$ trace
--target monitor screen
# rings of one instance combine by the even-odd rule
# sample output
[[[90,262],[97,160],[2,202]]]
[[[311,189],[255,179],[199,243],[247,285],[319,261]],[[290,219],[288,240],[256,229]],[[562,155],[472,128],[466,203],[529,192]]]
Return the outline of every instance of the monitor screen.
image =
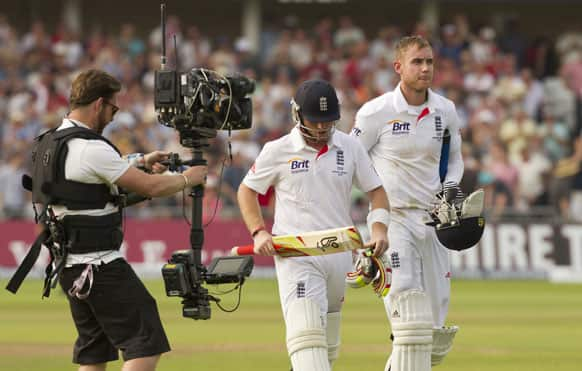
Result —
[[[212,271],[213,274],[238,273],[239,273],[241,265],[244,261],[243,257],[239,258],[223,259],[218,260]]]

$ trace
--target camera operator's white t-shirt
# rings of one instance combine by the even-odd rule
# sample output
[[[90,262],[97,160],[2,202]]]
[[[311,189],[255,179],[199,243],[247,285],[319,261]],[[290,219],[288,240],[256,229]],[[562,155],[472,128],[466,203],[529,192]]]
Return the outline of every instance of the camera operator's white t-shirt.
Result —
[[[69,180],[92,184],[105,184],[109,186],[112,194],[117,195],[119,190],[114,183],[128,170],[130,164],[124,159],[107,143],[101,140],[90,140],[78,138],[67,141],[68,151],[65,163],[65,178]],[[67,260],[67,266],[78,264],[94,264],[107,263],[123,256],[120,251],[111,250],[81,254],[69,254]],[[60,219],[67,215],[78,215],[101,216],[119,212],[119,208],[111,203],[107,203],[104,209],[80,210],[70,210],[63,206],[53,206],[54,214]],[[87,128],[82,122],[65,118],[57,130],[58,131],[70,128],[76,125]]]

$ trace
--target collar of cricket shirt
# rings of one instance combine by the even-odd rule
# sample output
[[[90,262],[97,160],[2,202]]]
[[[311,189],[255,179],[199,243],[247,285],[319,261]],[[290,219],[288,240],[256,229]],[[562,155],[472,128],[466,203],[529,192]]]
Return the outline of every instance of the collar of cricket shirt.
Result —
[[[290,135],[291,141],[294,151],[299,151],[305,149],[307,145],[302,135],[298,126],[296,126],[291,130]],[[331,141],[328,141],[329,148],[337,147],[341,149],[341,144],[338,138],[337,131],[340,130],[336,127],[333,134],[332,133]]]
[[[394,90],[394,105],[395,109],[398,113],[409,112],[409,105],[404,97],[400,88],[400,82]],[[428,92],[428,99],[425,106],[429,109],[429,113],[432,113],[436,111],[436,104],[435,93],[429,87]]]

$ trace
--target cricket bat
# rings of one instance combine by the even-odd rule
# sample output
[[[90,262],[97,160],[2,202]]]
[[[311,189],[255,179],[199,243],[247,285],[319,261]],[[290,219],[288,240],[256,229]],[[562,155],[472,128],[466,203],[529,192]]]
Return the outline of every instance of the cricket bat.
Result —
[[[276,236],[273,237],[274,247],[278,255],[282,257],[317,256],[349,251],[363,248],[363,242],[360,234],[354,226],[340,228],[310,232],[301,234]],[[231,255],[253,255],[254,244],[239,246],[232,247]]]

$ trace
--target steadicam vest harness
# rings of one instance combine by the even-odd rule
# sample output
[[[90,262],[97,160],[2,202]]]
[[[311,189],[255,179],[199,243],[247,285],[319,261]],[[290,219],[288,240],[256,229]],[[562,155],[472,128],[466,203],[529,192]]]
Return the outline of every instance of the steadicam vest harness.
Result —
[[[118,149],[104,137],[93,131],[76,125],[73,127],[57,131],[56,129],[49,130],[35,139],[32,156],[33,177],[23,176],[23,186],[32,192],[33,205],[39,204],[43,205],[42,211],[36,215],[36,222],[41,222],[43,229],[7,286],[7,290],[15,293],[38,258],[42,244],[49,249],[51,259],[45,271],[46,275],[43,296],[48,297],[50,293],[50,288],[56,286],[58,275],[65,265],[67,254],[72,253],[77,254],[119,249],[123,240],[121,207],[122,203],[119,196],[112,195],[108,186],[104,184],[88,184],[65,179],[65,163],[68,152],[67,142],[75,138],[105,141],[120,154]],[[103,209],[110,202],[120,206],[120,212],[103,216],[69,215],[57,220],[51,208],[55,205],[64,206],[71,210]]]

